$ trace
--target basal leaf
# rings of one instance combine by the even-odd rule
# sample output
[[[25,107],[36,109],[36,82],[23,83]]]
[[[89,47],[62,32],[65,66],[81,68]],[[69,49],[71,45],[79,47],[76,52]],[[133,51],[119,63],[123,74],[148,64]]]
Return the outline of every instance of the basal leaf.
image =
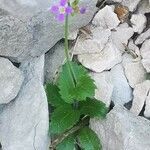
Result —
[[[89,98],[84,102],[80,102],[80,108],[81,114],[88,115],[92,118],[95,117],[105,118],[108,111],[108,109],[105,104],[105,103],[102,102],[98,100],[94,99],[89,99]]]
[[[59,90],[57,86],[49,83],[47,83],[45,87],[46,92],[48,101],[50,105],[51,103],[51,105],[56,107],[59,106],[64,105],[64,102],[61,97],[59,93]]]
[[[74,150],[75,148],[75,136],[74,135],[70,135],[70,136],[63,140],[56,148],[56,150]]]
[[[95,93],[96,85],[95,87],[94,81],[90,76],[86,74],[86,75],[81,76],[78,81],[76,86],[73,90],[72,88],[71,94],[73,95],[74,99],[76,99],[78,101],[82,101],[86,100],[87,97],[92,98],[94,97]]]
[[[71,65],[73,69],[73,74],[75,75],[76,85],[77,86],[74,86],[73,81],[71,75],[70,69],[68,69],[68,63],[65,64],[62,68],[62,73],[61,71],[60,76],[58,82],[58,86],[60,90],[60,94],[63,100],[68,103],[72,103],[75,101],[73,100],[79,101],[86,100],[87,97],[94,97],[96,87],[94,83],[94,80],[91,79],[87,72],[85,68],[84,68],[80,65],[77,64],[73,62],[70,62]]]
[[[52,114],[50,125],[50,132],[54,134],[58,134],[63,132],[72,127],[79,121],[80,116],[80,112],[77,110],[72,109],[72,106],[68,104],[67,105],[61,106],[55,109],[53,113]]]
[[[102,147],[100,141],[98,137],[94,131],[87,127],[84,128],[79,131],[78,138],[78,140],[80,145],[83,150],[102,150]]]

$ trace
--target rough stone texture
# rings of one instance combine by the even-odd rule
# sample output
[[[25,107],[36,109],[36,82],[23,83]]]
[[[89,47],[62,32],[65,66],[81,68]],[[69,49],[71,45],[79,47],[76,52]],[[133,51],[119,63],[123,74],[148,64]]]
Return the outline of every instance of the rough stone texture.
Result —
[[[138,13],[143,13],[141,14],[149,13],[150,11],[150,5],[149,0],[141,0],[138,6],[138,10],[137,8]]]
[[[61,41],[59,42],[46,54],[45,59],[45,81],[50,81],[48,80],[52,81],[53,80],[56,73],[60,67],[63,63],[65,59],[64,48],[64,42]]]
[[[92,73],[90,74],[93,79],[95,80],[95,85],[96,83],[97,89],[95,91],[95,98],[104,102],[108,108],[110,106],[112,93],[113,91],[113,86],[111,77],[111,73],[108,71],[104,71],[106,72],[98,73]]]
[[[148,93],[150,90],[150,80],[146,80],[146,81],[140,84],[137,84],[134,89],[133,96],[134,94],[134,97],[131,109],[129,110],[132,112],[136,115],[139,115],[145,103]],[[147,114],[147,111],[146,112]]]
[[[124,72],[123,68],[121,64],[119,64],[117,65],[111,69],[110,73],[111,73],[112,78],[112,82],[114,86],[112,96],[111,98],[114,103],[114,104],[118,104],[123,105],[126,103],[127,103],[132,100],[132,90],[128,83],[126,78]]]
[[[4,104],[8,103],[16,97],[20,89],[24,78],[22,72],[11,63],[8,59],[0,57],[0,104]]]
[[[130,20],[131,21],[134,32],[136,32],[140,34],[144,29],[146,26],[147,20],[145,15],[141,14],[133,14]]]
[[[103,50],[106,45],[111,34],[111,31],[108,29],[103,29],[100,27],[96,27],[98,28],[95,28],[91,30],[92,34],[93,35],[89,38],[81,36],[83,35],[79,36],[79,37],[76,42],[73,53],[76,54],[89,54],[98,53]]]
[[[101,140],[103,148],[103,150],[149,150],[150,146],[150,140],[149,142],[150,136],[150,122],[146,119],[142,117],[137,116],[137,117],[124,108],[119,106],[116,106],[107,116],[106,120],[101,121],[101,120],[96,119],[92,119],[90,125],[91,123],[91,128],[96,132]]]
[[[138,3],[139,5],[140,0],[107,0],[107,2],[118,2],[123,5],[128,7],[130,11],[134,11],[137,7]]]
[[[150,29],[148,29],[148,30],[139,35],[135,42],[136,45],[141,44],[146,40],[150,38]]]
[[[134,33],[132,28],[131,27],[127,27],[129,26],[125,23],[123,24],[122,24],[118,27],[117,27],[115,31],[112,31],[111,37],[113,42],[118,49],[119,50],[122,52],[125,50],[125,47],[122,45],[125,44],[127,45],[128,41],[132,36]]]
[[[114,12],[112,7],[108,6],[106,6],[98,12],[94,18],[92,22],[95,26],[99,26],[105,29],[112,29],[116,28],[119,24],[120,22],[117,16]]]
[[[83,66],[84,66],[93,71],[98,72],[102,72],[102,71],[111,69],[113,66],[121,62],[122,58],[121,59],[121,54],[115,46],[110,42],[106,45],[106,46],[100,53],[96,54],[84,54],[78,55],[78,59],[80,63],[81,62]]]
[[[127,63],[123,63],[124,68],[125,72],[125,74],[131,87],[134,88],[136,84],[142,83],[145,79],[146,81],[146,72],[141,62],[142,61],[135,61],[135,63],[132,59],[132,61]]]
[[[49,12],[48,8],[54,4],[58,2],[58,0],[34,0],[30,1],[24,0],[18,1],[14,0],[8,1],[10,0],[0,0],[0,14],[2,14],[0,18],[0,46],[1,44],[0,51],[0,55],[10,57],[14,61],[22,62],[23,61],[40,55],[46,52],[57,43],[60,39],[64,37],[63,24],[55,20],[55,16]],[[86,25],[92,18],[97,9],[96,8],[96,1],[86,0],[80,0],[80,6],[85,6],[88,11],[83,15],[77,15],[70,20],[70,30],[72,31]]]
[[[142,63],[147,72],[150,73],[150,39],[148,40],[146,40],[143,44],[140,50],[141,52],[142,59]]]
[[[144,116],[148,118],[150,118],[150,88],[149,91],[148,95],[146,99],[145,106]]]
[[[49,121],[48,116],[48,111],[46,95],[45,94],[43,84],[43,76],[44,60],[44,56],[40,57],[42,58],[38,58],[34,59],[32,62],[27,62],[23,64],[22,64],[21,68],[24,73],[25,77],[25,80],[20,92],[16,99],[10,103],[1,108],[0,115],[0,132],[1,142],[3,150],[48,150],[48,125]]]

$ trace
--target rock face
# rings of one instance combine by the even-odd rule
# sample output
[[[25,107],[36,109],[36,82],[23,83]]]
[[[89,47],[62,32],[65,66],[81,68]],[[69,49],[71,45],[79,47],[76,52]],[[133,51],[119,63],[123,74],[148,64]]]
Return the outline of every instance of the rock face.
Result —
[[[56,21],[54,16],[47,10],[50,6],[58,2],[58,0],[34,0],[30,1],[24,0],[19,1],[13,0],[11,2],[8,0],[0,0],[0,14],[2,14],[0,18],[0,28],[3,30],[0,30],[0,55],[10,57],[14,61],[21,62],[28,59],[38,56],[46,52],[52,47],[61,39],[64,37],[63,30],[63,24]],[[70,27],[71,31],[75,30],[87,24],[92,18],[97,9],[96,8],[96,1],[86,0],[80,0],[80,6],[86,6],[88,11],[83,15],[79,15],[75,16],[71,22]]]
[[[150,122],[144,118],[142,117],[137,117],[124,108],[119,106],[116,106],[107,116],[106,120],[100,121],[101,120],[92,119],[90,125],[91,123],[91,128],[98,134],[103,146],[103,150],[149,150],[150,146],[150,142],[149,140],[150,136],[149,131],[150,133]]]
[[[24,78],[22,72],[17,68],[7,59],[0,57],[0,71],[1,69],[0,74],[0,104],[4,104],[8,103],[16,97],[20,89]]]
[[[146,40],[143,44],[140,50],[141,50],[142,62],[143,65],[147,72],[150,73],[150,40]]]
[[[19,94],[15,100],[5,106],[1,108],[0,113],[0,131],[1,143],[3,150],[31,150],[35,149],[42,150],[48,150],[48,121],[49,123],[48,114],[47,101],[43,85],[43,74],[44,60],[44,56],[40,57],[42,58],[37,58],[31,62],[27,62],[23,64],[22,63],[21,70],[24,72],[25,80]]]
[[[112,96],[111,98],[114,103],[114,104],[118,104],[123,105],[126,103],[127,103],[132,100],[132,90],[128,83],[126,78],[124,72],[123,68],[121,64],[117,65],[111,69],[112,82],[114,86],[114,87],[113,91]]]

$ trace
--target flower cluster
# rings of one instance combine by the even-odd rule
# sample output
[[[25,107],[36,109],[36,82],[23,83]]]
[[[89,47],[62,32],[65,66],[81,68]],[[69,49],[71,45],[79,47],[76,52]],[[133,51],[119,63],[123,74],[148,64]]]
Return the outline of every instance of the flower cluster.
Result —
[[[71,5],[70,7],[68,0],[60,0],[58,4],[52,6],[50,9],[51,12],[56,15],[56,19],[61,22],[65,20],[65,15],[69,15],[74,13],[74,9]],[[80,13],[83,14],[86,12],[86,8],[83,7],[79,9]]]

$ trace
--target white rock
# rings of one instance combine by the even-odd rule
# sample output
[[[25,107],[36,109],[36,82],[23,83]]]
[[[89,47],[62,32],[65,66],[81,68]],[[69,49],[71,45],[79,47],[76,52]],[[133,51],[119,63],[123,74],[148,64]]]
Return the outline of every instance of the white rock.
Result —
[[[100,27],[96,27],[98,28],[94,28],[91,32],[92,32],[92,37],[90,38],[84,38],[81,36],[77,39],[74,49],[73,53],[76,55],[77,54],[91,54],[98,53],[103,50],[106,45],[111,34],[111,31],[108,29],[103,29]]]
[[[98,12],[94,18],[92,22],[95,26],[99,26],[105,29],[112,29],[116,28],[119,24],[120,22],[117,16],[114,12],[112,8],[113,7],[108,6],[106,6]]]
[[[92,80],[93,78],[97,87],[97,89],[95,91],[95,98],[99,100],[100,100],[105,103],[107,107],[109,107],[111,102],[111,98],[113,90],[113,86],[111,78],[111,73],[108,71],[104,71],[106,72],[98,73],[94,73],[94,72],[90,74],[92,78]]]
[[[141,14],[133,14],[130,20],[131,21],[134,32],[136,32],[140,34],[145,28],[146,26],[147,20],[145,15]]]
[[[149,150],[150,146],[150,122],[146,119],[142,117],[137,116],[137,117],[124,108],[119,106],[116,106],[107,116],[106,120],[100,120],[92,119],[90,123],[91,124],[91,128],[96,132],[101,140],[103,148],[103,150]]]
[[[120,64],[116,65],[116,66],[112,68],[110,72],[111,72],[112,80],[114,86],[113,91],[112,98],[111,98],[115,105],[119,104],[121,105],[125,105],[123,104],[127,103],[132,100],[133,96],[132,98],[132,90],[128,83],[126,78],[124,72],[123,68],[121,64]]]
[[[147,72],[150,73],[150,39],[148,40],[146,40],[143,44],[140,50],[141,51],[142,59],[142,63]]]
[[[42,58],[37,58],[35,59],[31,62],[27,62],[21,66],[23,73],[24,71],[25,77],[25,81],[21,89],[19,94],[15,100],[5,106],[1,109],[0,122],[0,131],[1,143],[3,150],[36,150],[34,149],[41,150],[48,150],[49,145],[48,130],[49,126],[48,111],[47,100],[43,85],[43,76],[44,60],[44,56],[40,57]]]
[[[22,84],[24,78],[22,72],[17,68],[7,59],[0,57],[0,104],[4,104],[8,103],[12,100],[17,96]]]
[[[150,118],[150,88],[149,91],[148,95],[146,99],[145,106],[144,116],[148,118]]]
[[[127,27],[129,26],[125,23],[123,24],[121,24],[118,28],[117,27],[115,31],[112,31],[112,33],[111,37],[113,42],[116,46],[118,49],[119,50],[122,52],[125,50],[125,47],[122,45],[125,44],[127,45],[128,41],[132,36],[134,33],[133,29],[131,27]]]
[[[59,69],[65,60],[64,46],[64,42],[60,42],[62,41],[59,42],[51,49],[50,50],[47,54],[46,52],[45,59],[45,79],[48,83],[48,81],[52,81],[54,78],[56,74],[56,73]]]
[[[149,29],[143,33],[139,35],[135,42],[136,45],[141,44],[142,44],[145,40],[150,38],[150,29]]]
[[[77,37],[79,31],[77,30],[73,30],[75,31],[70,32],[68,36],[68,40],[75,40]]]
[[[142,61],[135,61],[135,63],[132,59],[132,61],[127,63],[123,63],[124,68],[125,72],[125,74],[131,87],[134,88],[136,84],[142,83],[146,78],[146,72],[141,62]]]
[[[133,93],[134,97],[131,109],[129,110],[132,112],[136,115],[139,115],[145,103],[148,93],[150,89],[150,81],[148,80],[145,81],[145,82],[138,84],[135,86],[134,91]]]
[[[128,7],[130,11],[134,11],[137,7],[138,3],[139,5],[140,0],[107,0],[107,2],[118,2],[122,4],[123,5]]]
[[[139,3],[137,11],[139,12],[137,13],[143,13],[141,14],[149,13],[150,11],[150,5],[149,0],[143,0]]]
[[[89,69],[95,72],[102,72],[102,71],[111,69],[113,66],[121,62],[122,61],[121,54],[115,46],[114,46],[111,42],[106,45],[106,46],[100,53],[96,54],[84,54],[78,55],[78,59],[80,63],[81,62],[83,66],[84,66]]]

